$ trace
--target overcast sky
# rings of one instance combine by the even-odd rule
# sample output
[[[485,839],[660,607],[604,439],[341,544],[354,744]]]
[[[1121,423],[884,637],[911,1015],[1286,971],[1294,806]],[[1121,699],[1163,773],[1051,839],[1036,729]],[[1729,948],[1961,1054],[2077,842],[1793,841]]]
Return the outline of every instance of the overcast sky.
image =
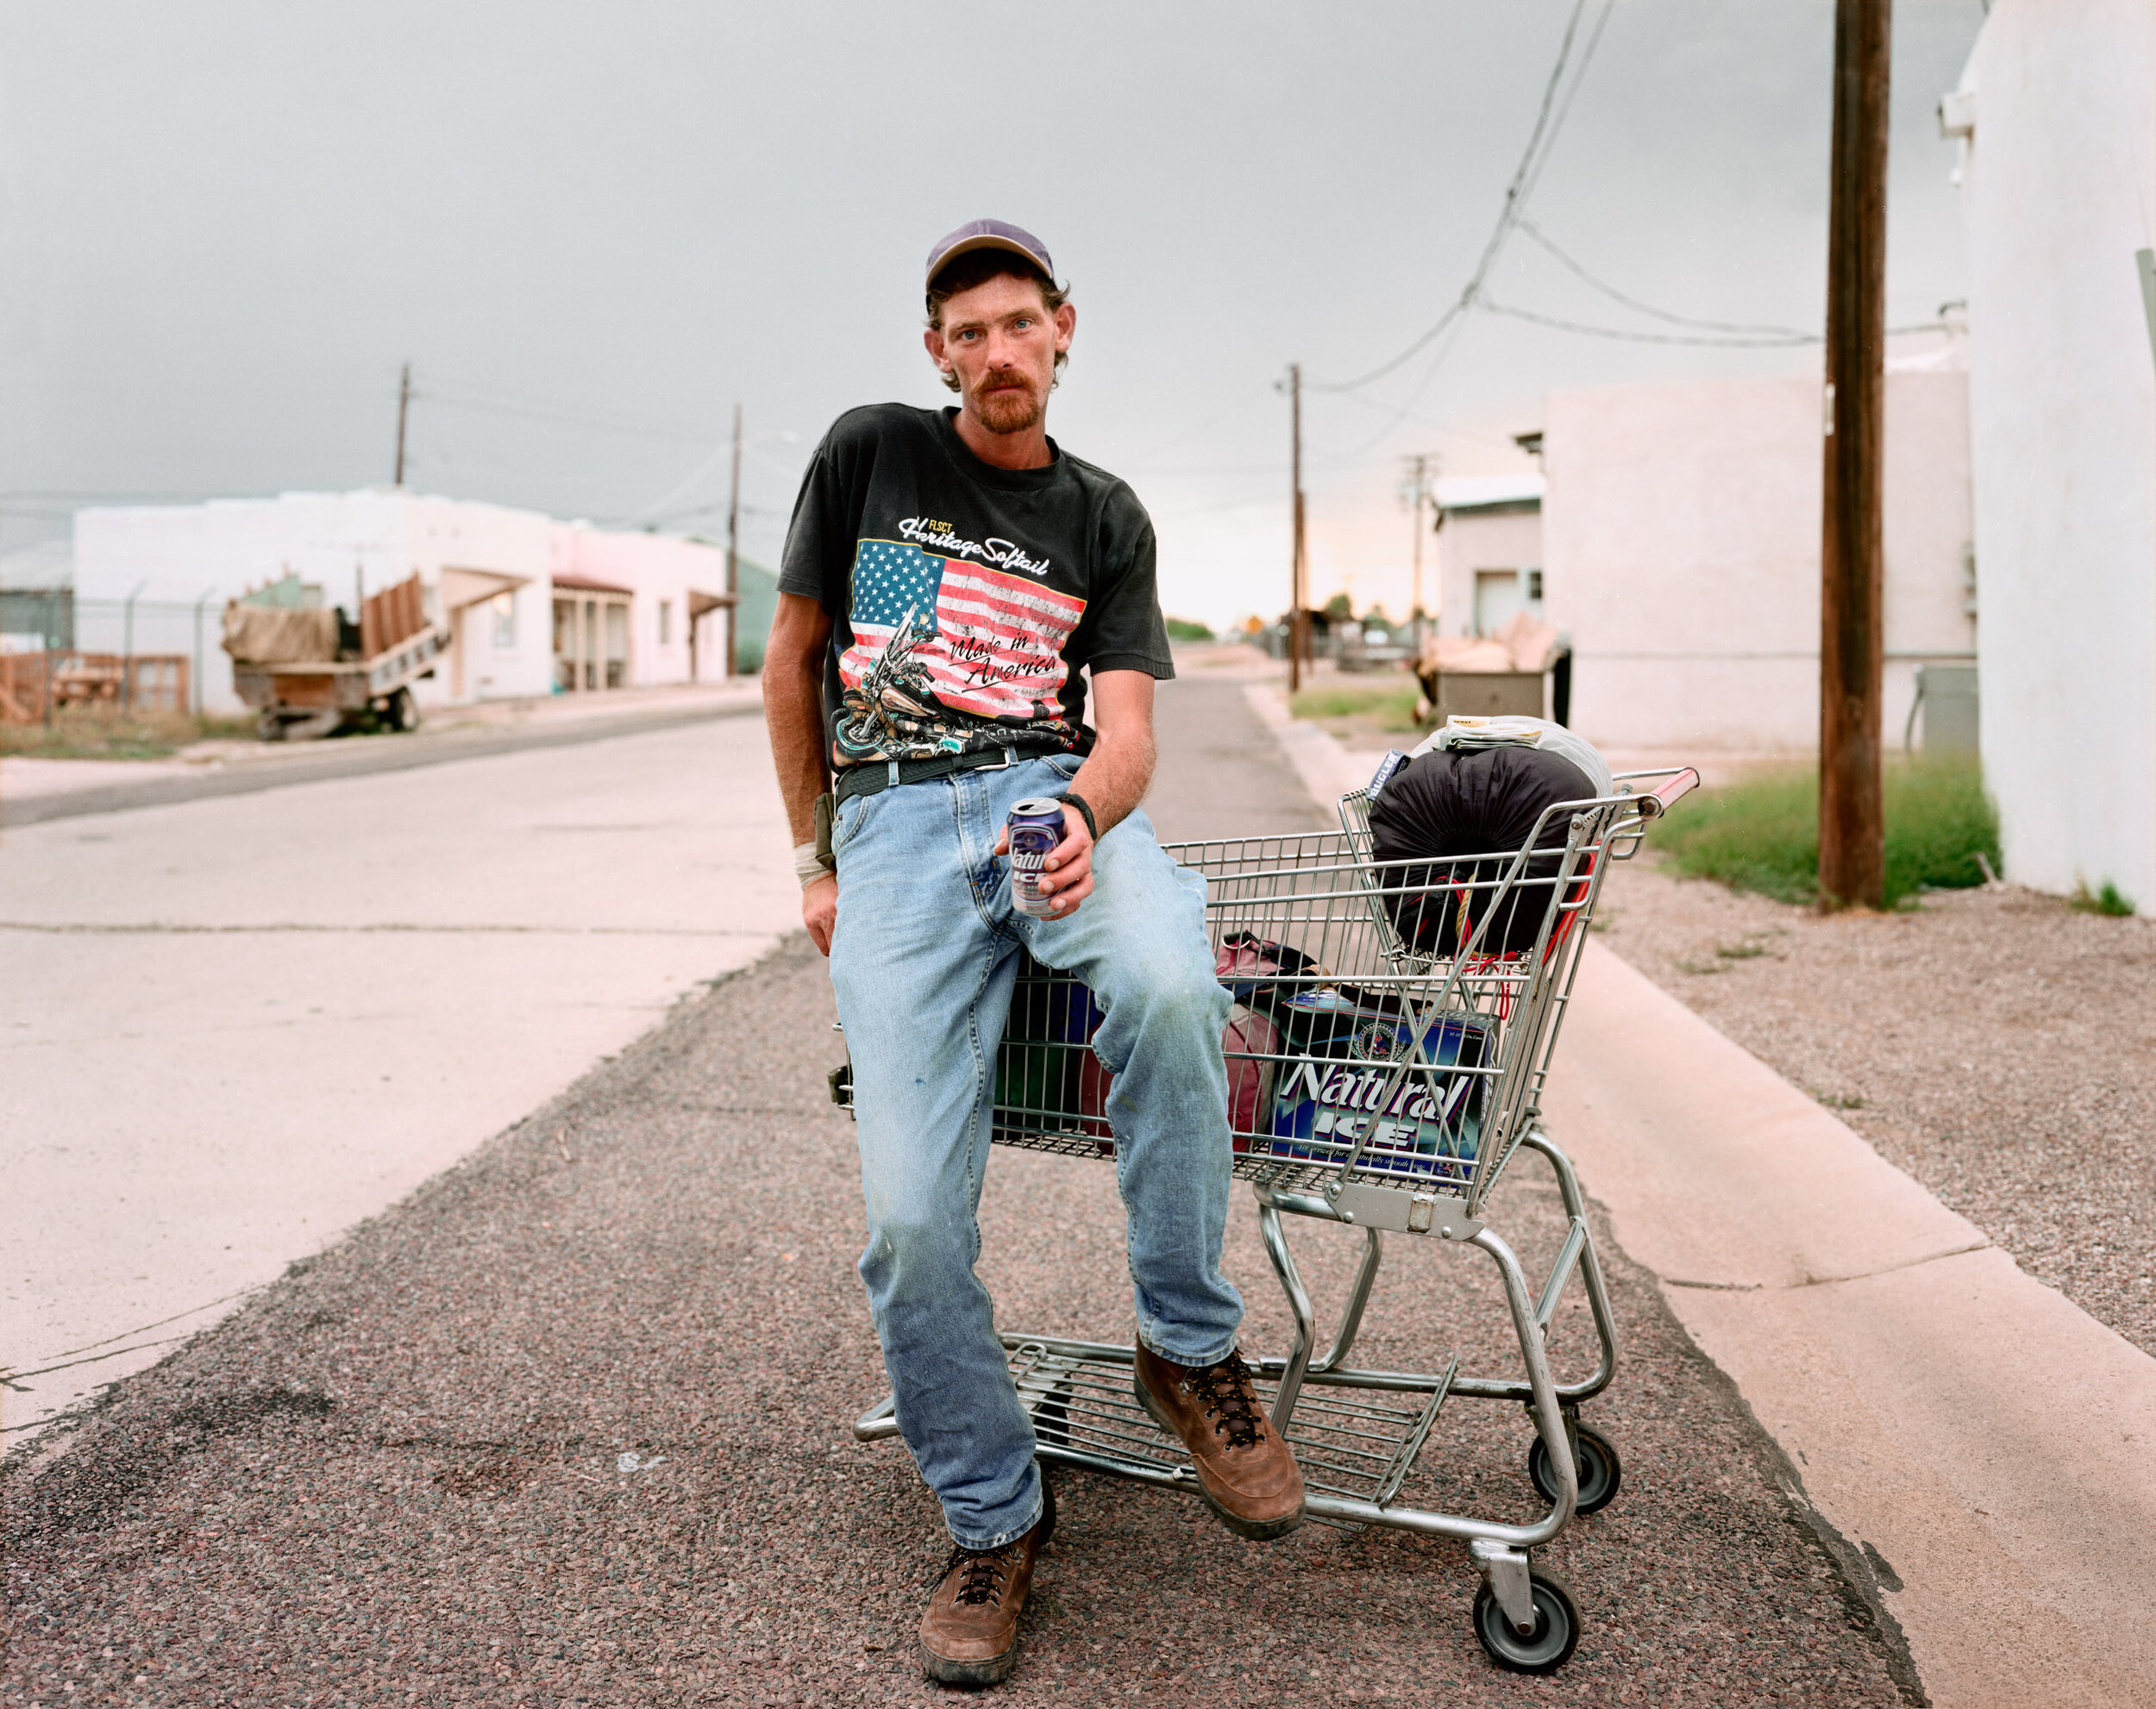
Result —
[[[480,4],[0,0],[0,548],[63,535],[76,503],[348,488],[390,479],[398,365],[414,365],[409,482],[426,490],[608,521],[718,530],[732,404],[747,411],[744,550],[773,562],[805,454],[837,412],[869,400],[945,401],[919,343],[920,262],[935,236],[983,214],[1018,222],[1047,241],[1080,308],[1076,348],[1049,425],[1062,444],[1129,479],[1157,520],[1168,607],[1217,621],[1286,602],[1288,408],[1274,385],[1292,360],[1314,381],[1349,379],[1399,354],[1455,300],[1491,232],[1563,39],[1574,0],[1445,0],[1445,3],[929,4]],[[1697,317],[1816,329],[1823,310],[1832,0],[1585,0],[1557,134],[1528,206],[1537,229],[1608,285],[1659,310]],[[1438,452],[1451,473],[1524,467],[1508,435],[1536,423],[1550,388],[1816,369],[1816,352],[1623,343],[1478,312],[1381,381],[1305,404],[1315,589],[1404,603],[1409,534],[1396,491],[1404,453]],[[1965,290],[1952,157],[1932,116],[1982,24],[1981,0],[1898,0],[1896,9],[1889,322],[1924,322]],[[1673,330],[1597,292],[1517,232],[1487,282],[1498,304],[1634,333]]]

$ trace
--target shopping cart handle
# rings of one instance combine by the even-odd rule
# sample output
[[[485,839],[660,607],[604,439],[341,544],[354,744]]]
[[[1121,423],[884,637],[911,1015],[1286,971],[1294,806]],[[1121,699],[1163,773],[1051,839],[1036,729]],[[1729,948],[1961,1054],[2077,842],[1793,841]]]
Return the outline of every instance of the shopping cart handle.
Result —
[[[1651,820],[1663,815],[1678,800],[1700,785],[1702,779],[1695,768],[1684,767],[1652,791],[1641,793],[1637,798],[1642,819]]]

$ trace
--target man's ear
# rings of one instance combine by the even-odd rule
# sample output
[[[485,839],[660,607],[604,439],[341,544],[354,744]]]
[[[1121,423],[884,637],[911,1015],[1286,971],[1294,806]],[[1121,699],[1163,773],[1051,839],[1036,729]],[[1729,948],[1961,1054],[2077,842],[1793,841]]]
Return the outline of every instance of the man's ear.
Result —
[[[930,328],[924,330],[924,347],[939,370],[947,375],[952,372],[952,364],[947,357],[943,335],[939,329]]]
[[[1056,329],[1055,349],[1059,354],[1067,354],[1070,348],[1075,325],[1076,311],[1074,304],[1066,302],[1055,311],[1054,322]]]

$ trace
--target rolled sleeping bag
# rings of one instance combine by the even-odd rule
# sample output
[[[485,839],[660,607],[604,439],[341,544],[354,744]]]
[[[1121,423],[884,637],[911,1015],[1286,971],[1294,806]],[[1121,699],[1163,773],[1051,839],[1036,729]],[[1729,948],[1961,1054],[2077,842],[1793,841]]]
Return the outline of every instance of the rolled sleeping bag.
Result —
[[[1545,826],[1536,847],[1561,852],[1532,856],[1510,892],[1497,889],[1545,810],[1557,804],[1591,799],[1604,792],[1576,763],[1545,747],[1504,745],[1470,748],[1438,748],[1421,753],[1388,779],[1368,811],[1375,855],[1383,864],[1378,880],[1389,892],[1385,902],[1404,942],[1432,959],[1451,959],[1470,940],[1493,906],[1498,913],[1476,946],[1477,954],[1517,954],[1533,946],[1549,909],[1570,817],[1558,813]],[[1492,857],[1470,862],[1457,859],[1470,854]]]

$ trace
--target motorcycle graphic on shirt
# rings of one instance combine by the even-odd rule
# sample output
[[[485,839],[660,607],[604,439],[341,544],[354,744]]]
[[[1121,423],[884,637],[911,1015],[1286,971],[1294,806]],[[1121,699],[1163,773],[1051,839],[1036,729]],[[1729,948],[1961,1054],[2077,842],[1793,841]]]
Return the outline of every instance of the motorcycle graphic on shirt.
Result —
[[[1085,610],[1085,601],[997,568],[933,555],[911,541],[859,541],[852,575],[850,623],[855,639],[841,657],[842,705],[832,730],[836,759],[842,764],[934,757],[1005,747],[1016,728],[1075,746],[1079,732],[1062,711],[1059,697],[1069,673],[1061,652]]]

